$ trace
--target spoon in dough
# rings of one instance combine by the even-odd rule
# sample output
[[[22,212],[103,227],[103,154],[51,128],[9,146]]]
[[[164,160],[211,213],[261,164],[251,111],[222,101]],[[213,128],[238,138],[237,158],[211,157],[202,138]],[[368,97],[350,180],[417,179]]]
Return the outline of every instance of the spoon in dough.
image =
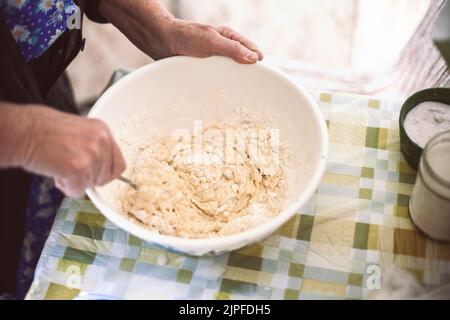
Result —
[[[118,180],[123,182],[129,185],[129,186],[137,191],[138,191],[139,188],[134,182],[127,178],[122,176],[121,176],[117,178]]]

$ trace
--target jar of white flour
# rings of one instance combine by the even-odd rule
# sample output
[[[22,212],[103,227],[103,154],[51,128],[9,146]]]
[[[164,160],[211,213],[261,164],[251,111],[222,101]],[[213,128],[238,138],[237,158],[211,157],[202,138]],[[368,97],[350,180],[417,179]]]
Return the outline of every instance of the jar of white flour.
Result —
[[[430,88],[418,92],[409,97],[404,103],[401,110],[399,120],[401,150],[406,160],[413,168],[418,169],[420,159],[424,148],[428,141],[436,134],[450,130],[450,88]]]
[[[417,227],[431,238],[444,241],[450,241],[450,130],[436,136],[428,142],[424,150],[420,161],[419,170],[410,200],[409,205],[410,216]]]

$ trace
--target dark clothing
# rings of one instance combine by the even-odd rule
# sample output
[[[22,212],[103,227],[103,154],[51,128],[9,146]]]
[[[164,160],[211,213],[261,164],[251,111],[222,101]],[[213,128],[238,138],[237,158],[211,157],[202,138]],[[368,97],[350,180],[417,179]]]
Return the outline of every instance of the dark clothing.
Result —
[[[56,40],[54,44],[42,55],[28,64],[22,56],[17,45],[14,40],[8,27],[1,15],[0,18],[0,100],[21,103],[44,103],[48,91],[83,47],[84,42],[81,29],[74,29],[68,30]],[[106,22],[96,11],[99,1],[85,0],[79,0],[75,1],[80,7],[81,13],[85,12],[88,17],[93,20],[99,22]]]
[[[81,29],[71,29],[62,34],[45,53],[30,63],[31,68],[36,77],[36,80],[42,93],[45,95],[53,84],[72,61],[76,57],[79,52],[83,50],[85,41],[82,37]],[[86,11],[87,16],[92,20],[99,22],[106,22],[97,12],[98,1],[84,0],[86,1],[75,1],[80,7],[82,12]]]
[[[65,31],[47,51],[38,58],[27,63],[21,54],[4,19],[0,15],[0,101],[10,102],[22,104],[31,103],[43,103],[63,111],[75,113],[76,109],[70,85],[67,78],[64,74],[64,70],[83,48],[84,42],[81,29],[73,29]],[[0,171],[0,295],[4,293],[14,293],[16,289],[16,274],[18,267],[20,254],[24,237],[24,230],[26,222],[25,216],[31,178],[31,174],[19,169]],[[81,14],[85,13],[91,19],[98,22],[106,22],[97,12],[98,0],[80,0],[76,2],[81,10]]]

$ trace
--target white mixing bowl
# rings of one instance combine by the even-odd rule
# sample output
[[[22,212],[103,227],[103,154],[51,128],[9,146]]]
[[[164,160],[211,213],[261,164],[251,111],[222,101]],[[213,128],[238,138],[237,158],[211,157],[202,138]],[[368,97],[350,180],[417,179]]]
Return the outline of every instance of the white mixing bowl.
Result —
[[[208,239],[189,239],[160,235],[144,228],[128,219],[120,213],[120,204],[114,192],[122,182],[115,181],[105,186],[87,190],[87,194],[98,209],[114,224],[141,239],[168,249],[192,255],[219,254],[240,248],[259,241],[273,233],[293,216],[310,199],[317,187],[325,169],[328,150],[328,136],[325,120],[316,102],[305,90],[282,73],[261,63],[250,65],[241,65],[227,58],[215,57],[204,59],[185,57],[172,57],[143,67],[127,76],[109,88],[97,102],[88,116],[101,119],[107,123],[118,141],[130,168],[134,163],[138,146],[148,140],[149,135],[158,132],[163,133],[165,129],[176,129],[182,125],[186,127],[195,120],[220,120],[221,114],[213,104],[204,106],[198,110],[189,110],[189,103],[177,104],[180,98],[220,90],[247,101],[246,107],[256,112],[262,112],[262,103],[268,108],[270,113],[280,117],[289,129],[280,128],[280,134],[289,146],[293,147],[293,157],[299,160],[292,178],[293,183],[291,187],[292,195],[287,201],[285,207],[279,215],[267,222],[247,231],[231,235]],[[126,135],[120,132],[128,128]]]

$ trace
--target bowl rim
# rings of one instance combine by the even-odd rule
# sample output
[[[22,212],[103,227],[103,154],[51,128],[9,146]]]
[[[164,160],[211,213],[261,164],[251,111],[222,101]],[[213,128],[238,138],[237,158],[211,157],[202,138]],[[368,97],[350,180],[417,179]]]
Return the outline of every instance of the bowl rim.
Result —
[[[253,228],[234,234],[210,238],[193,239],[162,235],[147,229],[133,222],[103,203],[93,187],[85,191],[93,203],[105,217],[118,227],[146,241],[160,245],[178,248],[184,248],[188,247],[192,250],[213,251],[218,248],[231,248],[245,242],[261,239],[271,234],[289,220],[312,196],[318,187],[326,168],[329,149],[328,129],[322,112],[317,102],[304,87],[294,81],[286,74],[262,62],[258,62],[255,64],[242,66],[262,69],[271,73],[293,89],[303,95],[312,111],[320,130],[320,145],[319,160],[312,178],[305,189],[292,204],[284,209],[275,217]],[[202,60],[233,61],[232,59],[216,56],[205,58],[197,58],[182,56],[177,56],[160,60],[142,67],[124,77],[107,89],[97,101],[86,117],[95,118],[103,107],[103,102],[116,92],[139,76],[157,68],[161,68],[168,64],[185,60],[187,61]]]

